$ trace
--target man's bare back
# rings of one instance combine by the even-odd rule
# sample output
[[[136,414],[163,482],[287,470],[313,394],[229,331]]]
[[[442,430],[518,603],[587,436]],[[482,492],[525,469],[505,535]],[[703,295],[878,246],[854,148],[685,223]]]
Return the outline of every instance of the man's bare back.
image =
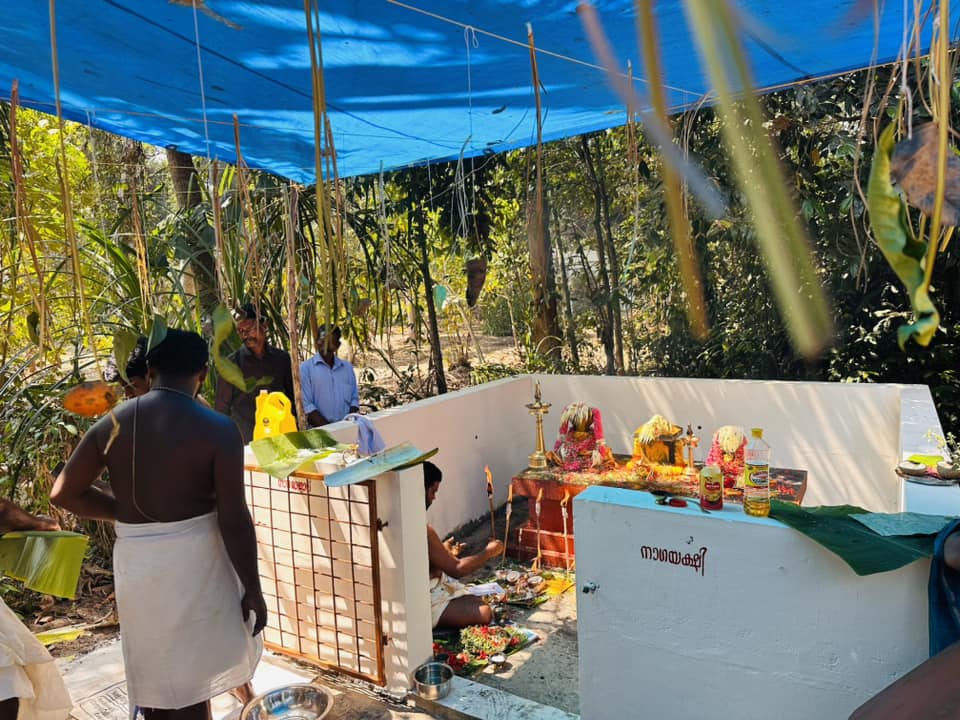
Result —
[[[56,480],[50,501],[85,518],[119,522],[115,550],[116,594],[125,640],[125,666],[138,679],[136,690],[128,677],[128,695],[151,720],[209,720],[210,712],[207,700],[177,708],[180,695],[197,696],[230,690],[234,679],[241,685],[251,677],[259,654],[256,644],[247,639],[249,614],[254,614],[253,635],[259,633],[266,621],[266,608],[260,587],[255,530],[245,500],[243,481],[243,447],[239,431],[232,420],[198,404],[195,397],[206,375],[208,352],[206,342],[196,334],[170,328],[165,339],[147,354],[151,391],[124,404],[86,433]],[[194,665],[177,666],[179,686],[170,680],[171,667],[164,665],[173,645],[195,643],[205,630],[222,648],[210,648],[216,657],[202,658],[201,647],[195,648]],[[167,586],[163,605],[147,609],[154,596],[141,575],[157,567],[163,577],[150,577],[150,582],[174,577],[182,591]],[[93,483],[105,468],[109,470],[113,496],[101,491]],[[235,614],[224,613],[218,602],[203,602],[215,596],[240,604]],[[207,599],[196,596],[197,588],[216,586]],[[155,622],[169,628],[164,639],[157,636]],[[170,644],[166,651],[155,648],[158,642]],[[188,609],[197,616],[185,625]],[[152,706],[137,697],[150,697]],[[120,427],[113,438],[115,419]],[[170,555],[170,542],[178,549]]]
[[[243,452],[241,439],[235,424],[227,418],[199,404],[189,395],[165,388],[157,388],[152,392],[124,403],[115,413],[121,428],[106,457],[105,464],[117,503],[117,520],[130,523],[178,521],[208,513],[216,509],[215,470],[226,466],[241,469]],[[85,437],[93,443],[88,452],[101,455],[109,440],[112,424],[108,418],[100,421]],[[78,460],[87,458],[86,448],[77,447]]]

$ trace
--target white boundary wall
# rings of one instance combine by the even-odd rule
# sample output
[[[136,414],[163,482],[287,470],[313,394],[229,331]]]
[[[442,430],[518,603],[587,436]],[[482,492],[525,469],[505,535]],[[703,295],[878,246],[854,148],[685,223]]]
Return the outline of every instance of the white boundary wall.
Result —
[[[763,427],[778,466],[808,469],[806,505],[855,503],[871,510],[893,512],[902,509],[960,514],[960,493],[952,509],[943,503],[943,488],[907,487],[892,472],[898,460],[915,452],[928,452],[935,446],[925,434],[941,430],[929,391],[925,386],[582,376],[526,375],[502,380],[368,415],[389,446],[408,440],[421,449],[441,448],[434,460],[445,473],[437,503],[426,513],[422,508],[422,474],[418,468],[378,478],[379,515],[388,525],[381,535],[385,631],[390,636],[387,651],[388,688],[398,693],[409,684],[409,672],[430,655],[430,627],[424,523],[430,521],[441,535],[488,512],[483,468],[486,463],[494,475],[497,505],[504,503],[511,475],[525,467],[535,444],[534,422],[524,404],[532,402],[535,382],[541,381],[543,400],[553,404],[543,423],[546,445],[552,448],[563,406],[579,399],[601,408],[608,444],[617,452],[630,452],[633,431],[653,414],[661,414],[677,424],[702,425],[700,456],[704,457],[713,431],[722,424]],[[779,537],[796,557],[809,540],[773,522]],[[356,428],[352,423],[338,423],[327,427],[340,441],[355,442]],[[578,545],[594,531],[577,514]],[[806,562],[813,563],[812,578],[818,578],[821,555],[814,552]],[[718,544],[737,543],[737,523]],[[926,593],[925,586],[912,588],[910,604]],[[862,593],[873,587],[869,578],[862,584],[852,584]],[[885,669],[880,688],[892,677]],[[906,620],[912,638],[915,628],[912,620]],[[684,693],[697,678],[684,682]],[[587,570],[578,556],[580,572]],[[893,674],[909,669],[896,667]],[[918,572],[918,563],[908,573]]]

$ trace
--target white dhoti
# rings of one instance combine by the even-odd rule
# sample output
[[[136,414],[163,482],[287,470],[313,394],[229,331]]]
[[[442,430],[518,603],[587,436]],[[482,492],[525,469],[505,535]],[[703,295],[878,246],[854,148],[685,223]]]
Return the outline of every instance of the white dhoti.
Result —
[[[430,579],[430,594],[432,621],[432,626],[436,627],[441,617],[451,600],[469,594],[465,585],[443,573],[439,577]]]
[[[0,700],[19,698],[19,709],[18,720],[62,720],[68,716],[72,707],[71,699],[53,659],[47,650],[0,598]]]
[[[253,617],[243,619],[241,609],[242,587],[230,561],[219,530],[216,512],[177,522],[136,524],[116,523],[117,540],[114,549],[114,579],[128,694],[133,718],[137,708],[176,709],[199,703],[250,681],[262,653],[262,637],[252,637]]]

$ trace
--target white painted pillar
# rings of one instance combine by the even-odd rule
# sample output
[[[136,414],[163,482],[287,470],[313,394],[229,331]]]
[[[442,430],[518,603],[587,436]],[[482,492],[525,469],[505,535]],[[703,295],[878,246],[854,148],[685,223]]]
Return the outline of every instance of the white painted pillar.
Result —
[[[380,533],[380,570],[381,574],[383,630],[386,636],[385,661],[387,688],[393,695],[402,696],[410,688],[412,670],[432,657],[432,627],[429,598],[429,574],[426,535],[426,515],[421,466],[416,466],[408,470],[385,473],[376,479],[378,516],[386,525]]]

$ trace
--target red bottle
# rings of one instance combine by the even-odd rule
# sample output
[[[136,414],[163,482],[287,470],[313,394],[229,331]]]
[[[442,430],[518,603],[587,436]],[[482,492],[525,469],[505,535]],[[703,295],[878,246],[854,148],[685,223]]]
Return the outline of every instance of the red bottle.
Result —
[[[708,465],[703,468],[700,473],[700,499],[701,507],[707,510],[721,510],[723,507],[723,495],[724,489],[723,472],[718,466],[712,465]]]

